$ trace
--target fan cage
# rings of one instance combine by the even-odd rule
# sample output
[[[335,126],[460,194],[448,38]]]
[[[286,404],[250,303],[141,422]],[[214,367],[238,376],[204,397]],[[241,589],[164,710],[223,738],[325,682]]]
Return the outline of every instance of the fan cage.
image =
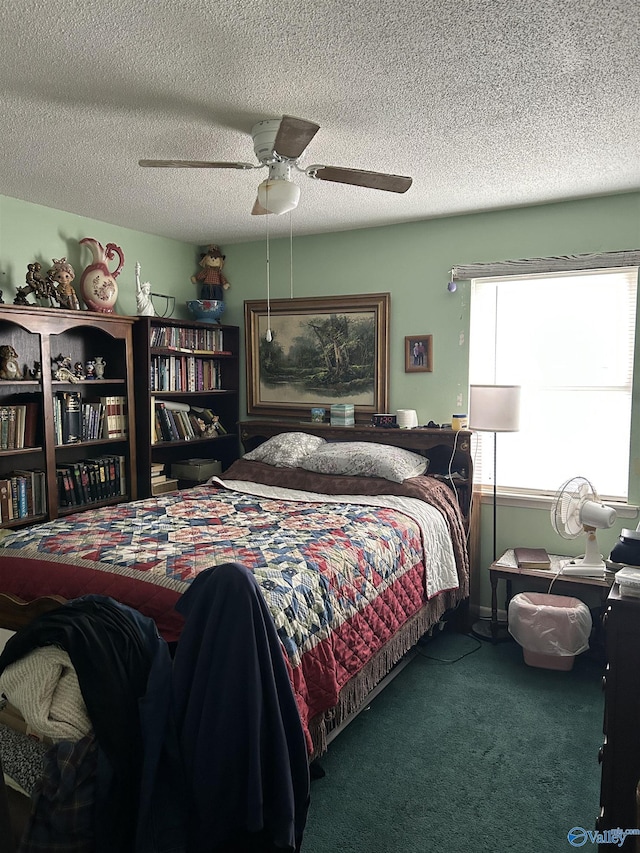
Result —
[[[569,478],[558,490],[551,508],[551,520],[553,528],[564,539],[575,539],[584,532],[584,527],[580,519],[580,509],[585,500],[599,501],[599,497],[590,481],[583,476]]]

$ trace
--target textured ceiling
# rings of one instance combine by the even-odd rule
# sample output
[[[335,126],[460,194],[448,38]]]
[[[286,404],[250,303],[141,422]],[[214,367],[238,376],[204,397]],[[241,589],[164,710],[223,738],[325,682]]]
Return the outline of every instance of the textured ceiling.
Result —
[[[291,218],[294,234],[318,233],[640,189],[640,73],[639,46],[640,4],[633,0],[400,0],[395,5],[384,0],[261,0],[205,2],[201,0],[93,0],[3,0],[0,10],[3,127],[0,131],[0,193],[142,231],[200,244],[214,240],[223,245],[264,236],[266,217],[250,216],[258,185],[267,171],[141,169],[138,159],[254,160],[250,129],[256,121],[288,114],[317,122],[321,127],[304,157],[303,165],[320,163],[413,176],[413,187],[404,195],[313,180],[297,172],[302,198]],[[289,234],[289,215],[268,217],[271,234]]]

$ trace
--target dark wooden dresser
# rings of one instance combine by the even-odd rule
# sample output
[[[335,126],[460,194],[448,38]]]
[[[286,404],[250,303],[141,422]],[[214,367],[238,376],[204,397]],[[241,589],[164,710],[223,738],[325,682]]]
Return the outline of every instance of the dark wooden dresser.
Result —
[[[601,832],[612,828],[631,829],[639,826],[636,792],[640,778],[640,599],[620,596],[618,585],[614,583],[609,594],[603,619],[605,634],[607,661],[603,682],[605,701],[603,732],[604,738],[599,754],[601,769],[600,813],[597,822],[597,829]],[[624,846],[624,850],[635,850],[639,836],[627,836]],[[611,844],[599,844],[599,851],[611,851]]]

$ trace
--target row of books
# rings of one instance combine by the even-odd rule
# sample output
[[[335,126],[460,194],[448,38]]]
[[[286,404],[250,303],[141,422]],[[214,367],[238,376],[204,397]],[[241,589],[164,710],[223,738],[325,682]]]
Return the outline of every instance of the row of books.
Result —
[[[221,424],[217,415],[209,409],[195,406],[175,401],[158,400],[152,396],[151,444],[155,444],[160,442],[194,440],[202,438],[210,438],[226,434],[226,430]]]
[[[82,460],[72,463],[57,466],[56,471],[59,503],[60,507],[75,507],[126,495],[126,479],[125,456],[107,455],[101,457]]]
[[[55,439],[57,444],[70,444],[93,440],[126,438],[127,433],[126,397],[119,395],[104,396],[92,401],[83,401],[80,391],[58,391],[54,397],[53,403]]]
[[[150,378],[151,391],[197,391],[220,390],[222,386],[222,369],[219,361],[198,356],[153,356],[151,359]]]
[[[46,488],[44,471],[38,470],[17,470],[0,479],[0,524],[16,519],[42,515],[46,514]]]
[[[0,449],[5,450],[36,446],[36,434],[39,411],[37,402],[33,401],[24,404],[8,405],[0,406]]]
[[[218,328],[188,328],[156,326],[151,329],[150,342],[151,347],[182,350],[186,351],[206,353],[232,354],[224,350],[224,339],[223,330]]]

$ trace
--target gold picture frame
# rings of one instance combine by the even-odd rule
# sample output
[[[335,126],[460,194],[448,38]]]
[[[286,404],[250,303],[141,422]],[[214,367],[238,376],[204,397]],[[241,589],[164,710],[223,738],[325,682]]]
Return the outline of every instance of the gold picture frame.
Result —
[[[427,335],[414,335],[405,337],[405,372],[409,373],[414,372],[433,372],[433,336],[429,334]]]
[[[387,411],[388,403],[390,293],[378,293],[349,296],[311,297],[289,299],[245,301],[245,334],[247,393],[247,414],[252,415],[295,417],[310,421],[311,407],[325,407],[328,415],[332,404],[353,404],[356,422],[369,422],[373,413]],[[272,341],[266,340],[270,329]]]

